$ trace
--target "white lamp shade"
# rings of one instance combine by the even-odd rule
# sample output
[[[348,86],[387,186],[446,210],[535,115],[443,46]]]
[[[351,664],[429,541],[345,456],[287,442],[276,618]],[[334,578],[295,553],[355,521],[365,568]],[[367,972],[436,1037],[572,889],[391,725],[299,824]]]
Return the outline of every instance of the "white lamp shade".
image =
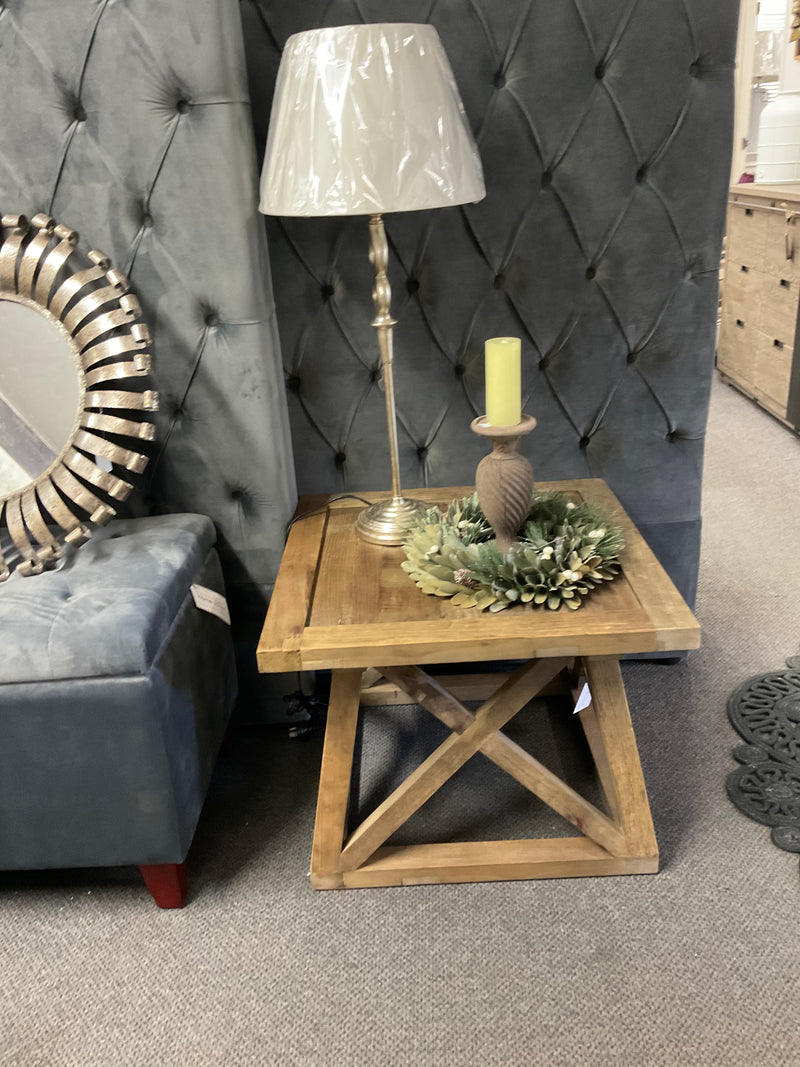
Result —
[[[296,34],[287,40],[278,74],[262,175],[260,211],[281,216],[355,215],[434,208],[478,201],[486,195],[480,160],[451,69],[437,32],[432,26],[413,24],[370,24],[317,29]]]

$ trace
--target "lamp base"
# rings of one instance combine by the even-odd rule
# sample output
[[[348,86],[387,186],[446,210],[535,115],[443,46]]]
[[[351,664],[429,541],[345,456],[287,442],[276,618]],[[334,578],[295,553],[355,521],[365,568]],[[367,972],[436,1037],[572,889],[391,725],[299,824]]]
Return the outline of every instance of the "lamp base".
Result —
[[[355,523],[355,531],[362,540],[375,544],[387,546],[395,546],[403,544],[407,530],[420,512],[427,510],[430,505],[418,500],[400,497],[393,497],[375,503],[360,513]]]

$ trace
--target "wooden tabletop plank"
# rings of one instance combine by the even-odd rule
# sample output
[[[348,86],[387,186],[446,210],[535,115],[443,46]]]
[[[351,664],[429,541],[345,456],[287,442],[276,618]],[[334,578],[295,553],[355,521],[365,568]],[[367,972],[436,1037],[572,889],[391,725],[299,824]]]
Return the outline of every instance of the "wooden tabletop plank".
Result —
[[[292,525],[257,650],[257,663],[260,671],[283,671],[301,668],[300,647],[311,601],[325,529],[328,521],[328,510],[324,509],[301,519]],[[309,502],[301,500],[297,514],[303,514],[303,505]]]
[[[679,647],[687,649],[699,647],[700,631],[699,624],[655,555],[605,482],[597,478],[586,491],[588,496],[606,508],[612,515],[614,524],[622,527],[626,545],[622,558],[624,573],[653,625],[656,637],[655,651],[671,651]],[[694,643],[676,646],[670,635],[675,631],[695,631]]]
[[[454,606],[450,598],[422,595],[414,582],[400,566],[406,557],[402,548],[380,547],[358,540],[351,529],[358,511],[340,508],[333,513],[326,532],[315,593],[308,620],[308,628],[343,625],[354,626],[394,622],[472,619],[479,614],[497,630],[497,619],[520,615],[535,620],[554,619],[553,613],[545,610],[537,611],[531,608],[504,612],[502,616],[476,612],[472,608]],[[601,585],[580,609],[584,619],[588,613],[630,612],[632,621],[638,611],[642,624],[647,620],[638,597],[623,572],[614,582]],[[572,614],[565,608],[557,614],[563,618]]]
[[[352,526],[355,515],[350,516],[349,510],[332,510],[321,557],[319,578],[309,619],[309,625],[314,625],[313,616],[315,607],[322,603],[330,605],[331,623],[345,626],[363,618],[375,618],[380,596],[383,552],[354,537]],[[360,551],[371,547],[374,551]]]
[[[525,632],[524,626],[492,632],[484,620],[465,621],[370,625],[343,627],[322,627],[306,630],[299,653],[303,669],[321,669],[357,666],[367,667],[379,663],[389,665],[473,662],[496,659],[523,659],[554,656],[615,655],[656,651],[656,637],[650,624],[637,628],[615,621],[613,617],[583,631]],[[667,647],[676,650],[698,647],[696,628],[670,631],[671,645],[667,646],[662,638],[658,643],[658,651]],[[497,616],[488,616],[492,623]]]

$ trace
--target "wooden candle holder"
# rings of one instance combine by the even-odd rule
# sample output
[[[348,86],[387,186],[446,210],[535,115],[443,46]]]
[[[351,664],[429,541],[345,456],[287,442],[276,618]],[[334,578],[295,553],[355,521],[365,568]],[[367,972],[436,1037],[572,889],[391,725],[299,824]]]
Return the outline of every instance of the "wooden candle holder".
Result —
[[[516,535],[530,508],[534,479],[533,469],[527,459],[517,451],[520,438],[534,429],[537,420],[529,415],[523,415],[519,423],[506,427],[498,427],[488,424],[484,415],[474,419],[471,424],[472,431],[491,440],[494,450],[481,460],[476,470],[475,483],[479,504],[495,533],[498,551],[505,554],[516,539]]]

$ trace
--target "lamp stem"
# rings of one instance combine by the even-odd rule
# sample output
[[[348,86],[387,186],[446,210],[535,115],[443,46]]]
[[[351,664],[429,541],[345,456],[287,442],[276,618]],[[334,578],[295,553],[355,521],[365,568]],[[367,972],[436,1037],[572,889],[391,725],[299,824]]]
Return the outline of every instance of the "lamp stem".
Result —
[[[382,216],[377,213],[370,216],[370,248],[369,257],[375,269],[375,281],[373,289],[375,316],[372,324],[377,330],[381,359],[390,449],[392,480],[392,497],[377,502],[360,513],[355,524],[356,533],[363,540],[381,545],[390,546],[403,544],[406,532],[418,515],[427,507],[421,500],[403,498],[400,483],[397,426],[393,377],[393,328],[396,323],[390,313],[391,290],[387,275],[388,247]]]
[[[375,310],[375,317],[372,323],[377,332],[380,352],[387,418],[390,451],[393,500],[399,500],[402,496],[400,484],[399,461],[393,375],[393,328],[396,322],[390,314],[391,288],[387,275],[388,257],[388,244],[381,214],[373,214],[369,219],[370,237],[370,248],[369,257],[375,271],[375,280],[372,293]]]

